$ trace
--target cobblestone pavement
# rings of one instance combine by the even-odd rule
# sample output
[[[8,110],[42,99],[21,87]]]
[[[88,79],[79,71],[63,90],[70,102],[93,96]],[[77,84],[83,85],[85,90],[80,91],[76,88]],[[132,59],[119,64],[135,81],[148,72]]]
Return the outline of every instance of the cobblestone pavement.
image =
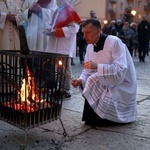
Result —
[[[150,122],[150,87],[150,57],[148,56],[145,63],[138,61],[138,57],[133,57],[134,64],[136,69],[138,89],[137,90],[138,111],[138,115],[134,123],[120,126],[108,127],[98,127],[94,128],[86,125],[81,121],[84,101],[81,94],[78,89],[72,87],[71,91],[72,97],[69,99],[64,99],[62,107],[61,119],[68,135],[67,137],[62,136],[64,131],[61,124],[59,119],[50,123],[45,124],[41,126],[25,131],[19,129],[7,123],[0,121],[0,150],[149,150],[150,148]],[[75,64],[72,68],[73,72],[73,77],[79,77],[80,74],[83,68],[83,66],[80,62],[78,57],[74,59]],[[27,139],[28,140],[24,141],[25,132],[27,135]]]

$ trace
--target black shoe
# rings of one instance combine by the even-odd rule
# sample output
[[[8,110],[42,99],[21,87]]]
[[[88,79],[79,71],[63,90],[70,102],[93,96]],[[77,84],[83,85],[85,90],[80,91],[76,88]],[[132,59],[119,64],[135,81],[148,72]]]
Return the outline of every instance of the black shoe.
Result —
[[[70,98],[71,96],[70,92],[68,92],[64,91],[63,94],[63,98]]]
[[[73,62],[71,62],[71,65],[75,65],[75,63]]]
[[[58,91],[53,93],[52,95],[50,92],[50,96],[61,99],[66,98],[70,98],[71,96],[72,95],[68,92],[64,91],[59,91],[58,89]]]

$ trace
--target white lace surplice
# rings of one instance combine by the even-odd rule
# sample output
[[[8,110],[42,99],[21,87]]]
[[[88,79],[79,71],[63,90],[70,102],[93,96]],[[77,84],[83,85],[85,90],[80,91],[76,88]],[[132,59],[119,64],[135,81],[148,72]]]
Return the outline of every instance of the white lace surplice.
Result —
[[[94,62],[98,63],[98,70],[83,70],[83,71],[80,77],[83,81],[82,84],[84,88],[82,95],[87,99],[89,103],[95,112],[102,118],[117,122],[124,123],[130,122],[134,121],[137,114],[136,95],[136,87],[137,89],[136,81],[136,77],[134,65],[132,59],[128,50],[124,44],[122,45],[120,40],[115,37],[109,36],[106,40],[104,45],[104,49],[97,53],[93,51],[93,45],[88,45],[86,54],[85,58],[85,62],[90,60]]]

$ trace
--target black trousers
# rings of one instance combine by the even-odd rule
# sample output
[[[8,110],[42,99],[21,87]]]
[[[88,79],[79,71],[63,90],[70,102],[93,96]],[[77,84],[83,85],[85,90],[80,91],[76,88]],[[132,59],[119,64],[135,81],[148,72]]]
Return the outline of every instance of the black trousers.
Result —
[[[146,45],[147,45],[146,41],[140,41],[139,44],[139,60],[141,61],[145,61],[146,51]]]
[[[119,124],[121,123],[118,123],[108,120],[100,118],[94,111],[89,104],[85,98],[84,110],[83,111],[82,121],[86,121],[84,122],[88,125],[95,126],[110,126]]]

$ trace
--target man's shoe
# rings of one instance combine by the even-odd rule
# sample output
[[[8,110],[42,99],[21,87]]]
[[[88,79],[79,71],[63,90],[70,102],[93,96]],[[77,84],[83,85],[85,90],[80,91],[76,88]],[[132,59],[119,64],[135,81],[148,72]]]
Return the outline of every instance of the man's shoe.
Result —
[[[52,97],[63,99],[61,98],[70,98],[71,96],[72,95],[68,92],[64,91],[56,91],[58,92],[54,92],[53,94],[50,93],[50,97],[52,95]]]
[[[70,92],[68,92],[64,91],[63,96],[63,98],[70,98],[71,96]]]
[[[75,63],[73,62],[71,62],[71,65],[75,65]]]

